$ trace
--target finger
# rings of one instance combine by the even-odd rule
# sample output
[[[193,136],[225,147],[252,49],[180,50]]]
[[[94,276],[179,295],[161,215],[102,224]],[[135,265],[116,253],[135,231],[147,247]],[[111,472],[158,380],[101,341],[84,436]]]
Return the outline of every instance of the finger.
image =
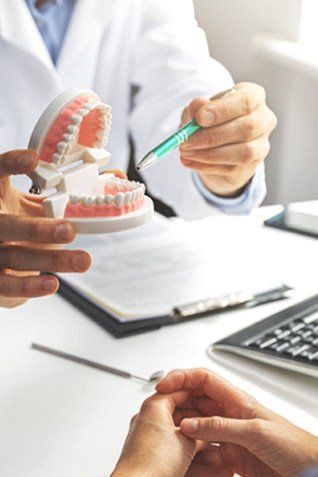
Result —
[[[249,449],[259,436],[258,430],[254,420],[234,419],[226,418],[218,416],[200,418],[184,419],[180,424],[181,431],[184,435],[207,442],[212,442],[229,443],[241,445]]]
[[[254,163],[258,164],[263,161],[270,151],[270,143],[267,137],[263,136],[255,140],[244,143],[240,143],[208,149],[196,150],[191,150],[183,149],[182,152],[181,158],[190,161],[197,161],[201,163],[208,164],[233,165],[238,165],[243,166],[247,164]]]
[[[56,277],[48,275],[43,275],[35,277],[17,277],[12,275],[0,274],[0,295],[6,297],[32,298],[44,296],[52,294],[57,291],[59,284],[58,280]]]
[[[181,159],[182,163],[185,167],[201,173],[218,176],[224,176],[231,177],[231,176],[235,177],[239,172],[240,166],[228,165],[223,165],[213,164],[209,165],[205,163],[202,163],[198,161],[193,161],[185,159]]]
[[[198,412],[205,416],[210,416],[214,414],[220,415],[222,408],[214,401],[209,398],[205,396],[200,395],[196,397],[191,390],[191,394],[187,400],[187,401],[177,408],[181,411],[191,411]]]
[[[265,103],[265,90],[261,86],[250,83],[243,83],[236,86],[232,93],[224,96],[220,99],[212,100],[195,111],[194,117],[200,126],[207,127],[223,124],[239,117],[249,115],[260,105]]]
[[[188,391],[182,390],[179,391],[173,392],[165,395],[155,394],[149,398],[144,401],[141,408],[141,413],[145,413],[153,412],[156,414],[160,408],[161,409],[167,411],[172,417],[177,407],[181,406],[184,402],[188,399],[189,395]]]
[[[91,261],[90,256],[87,252],[79,250],[79,251],[60,250],[50,249],[33,249],[30,247],[11,245],[0,246],[0,269],[9,268],[7,269],[26,271],[55,272],[84,272],[89,268]]]
[[[72,242],[75,238],[76,234],[76,229],[70,222],[63,220],[55,220],[47,218],[38,218],[6,214],[2,214],[0,217],[0,241],[8,241],[12,242],[16,241],[21,242],[27,241],[27,242],[59,244]]]
[[[188,149],[207,149],[214,148],[225,145],[251,141],[265,135],[269,136],[274,126],[273,113],[268,109],[259,108],[249,115],[228,122],[222,125],[208,128],[200,129],[185,142],[181,148],[181,152]]]
[[[232,385],[219,376],[206,369],[198,368],[199,369],[179,370],[173,371],[163,378],[161,382],[157,384],[156,389],[158,393],[169,393],[184,389],[189,390],[201,389],[206,396],[223,406],[233,407],[240,410],[240,412],[244,410],[246,406],[249,412],[255,412],[256,404],[257,404],[252,397]]]
[[[5,177],[10,175],[27,174],[31,172],[35,169],[38,164],[38,157],[36,152],[32,150],[14,150],[6,152],[0,155],[0,177]]]
[[[113,174],[117,177],[122,179],[126,179],[128,178],[126,173],[124,171],[116,169],[112,170],[108,170],[103,173],[104,174]]]
[[[175,426],[179,427],[182,420],[186,418],[202,417],[206,417],[204,415],[197,410],[182,410],[176,409],[173,416]]]

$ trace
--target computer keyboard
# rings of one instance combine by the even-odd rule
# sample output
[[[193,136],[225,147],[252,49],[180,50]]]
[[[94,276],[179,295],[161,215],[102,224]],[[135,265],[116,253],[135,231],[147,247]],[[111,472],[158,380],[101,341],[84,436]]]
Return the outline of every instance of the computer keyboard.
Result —
[[[318,294],[316,296],[301,302],[234,334],[212,345],[211,348],[215,350],[225,350],[274,365],[283,367],[306,374],[318,377]]]

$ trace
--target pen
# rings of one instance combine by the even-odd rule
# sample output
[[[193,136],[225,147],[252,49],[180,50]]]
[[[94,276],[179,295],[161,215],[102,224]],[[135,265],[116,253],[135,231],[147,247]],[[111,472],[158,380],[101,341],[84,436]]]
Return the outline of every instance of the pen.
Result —
[[[180,146],[182,144],[189,138],[199,130],[202,129],[196,121],[197,120],[193,119],[190,121],[178,131],[156,147],[145,156],[136,167],[137,171],[141,171],[146,169],[150,167],[165,157]],[[224,91],[210,98],[211,101],[222,98],[228,95],[236,92],[235,88]]]

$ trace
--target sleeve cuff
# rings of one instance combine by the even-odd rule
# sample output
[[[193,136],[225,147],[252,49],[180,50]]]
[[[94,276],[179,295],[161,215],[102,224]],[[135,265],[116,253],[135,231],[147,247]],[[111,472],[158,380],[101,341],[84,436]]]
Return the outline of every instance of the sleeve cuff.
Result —
[[[206,201],[210,204],[218,208],[223,212],[228,214],[239,215],[248,214],[254,208],[260,205],[266,194],[266,189],[263,163],[257,170],[255,174],[240,196],[232,198],[223,198],[215,195],[204,185],[197,173],[193,173],[193,180],[197,188]]]

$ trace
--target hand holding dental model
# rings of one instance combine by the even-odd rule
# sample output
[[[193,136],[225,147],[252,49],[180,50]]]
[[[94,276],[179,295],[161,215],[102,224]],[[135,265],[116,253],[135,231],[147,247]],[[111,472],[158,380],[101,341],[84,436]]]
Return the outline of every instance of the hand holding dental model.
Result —
[[[34,182],[29,192],[38,193],[56,188],[56,192],[43,199],[43,206],[47,217],[67,218],[76,226],[78,233],[102,233],[115,232],[142,225],[152,217],[153,209],[152,201],[144,195],[145,191],[144,185],[117,177],[113,174],[101,173],[110,159],[110,154],[106,150],[111,124],[111,110],[109,106],[101,102],[99,98],[93,91],[78,88],[68,90],[55,98],[42,114],[35,127],[29,143],[29,149],[33,149],[38,153],[40,160],[38,167],[29,175]]]
[[[170,372],[156,387],[157,393],[144,402],[138,415],[134,417],[120,459],[111,477],[184,477],[232,477],[236,475],[244,477],[300,477],[304,471],[318,464],[318,438],[292,424],[263,406],[248,394],[236,388],[220,377],[205,369],[189,369]]]
[[[58,289],[58,279],[47,273],[58,272],[84,272],[90,267],[90,257],[88,253],[78,250],[57,250],[60,246],[72,242],[76,235],[75,227],[65,220],[56,220],[45,218],[41,199],[23,194],[10,185],[10,175],[29,174],[34,170],[38,163],[38,157],[34,151],[24,150],[15,150],[0,155],[0,296],[0,306],[11,307],[19,305],[30,298],[53,294]],[[39,272],[44,272],[40,276]]]
[[[141,225],[151,218],[153,211],[152,201],[144,195],[144,185],[126,180],[124,173],[99,173],[111,156],[104,148],[108,138],[111,120],[110,107],[101,103],[97,95],[91,91],[75,89],[64,92],[51,103],[41,116],[30,139],[29,150],[10,151],[0,156],[0,306],[12,307],[23,303],[29,298],[52,294],[58,289],[58,279],[48,273],[83,272],[90,267],[90,255],[84,251],[57,250],[63,245],[73,241],[77,232],[92,233],[116,232]],[[23,194],[10,186],[10,175],[27,174],[33,179],[32,193],[55,189],[51,195],[41,198]]]

